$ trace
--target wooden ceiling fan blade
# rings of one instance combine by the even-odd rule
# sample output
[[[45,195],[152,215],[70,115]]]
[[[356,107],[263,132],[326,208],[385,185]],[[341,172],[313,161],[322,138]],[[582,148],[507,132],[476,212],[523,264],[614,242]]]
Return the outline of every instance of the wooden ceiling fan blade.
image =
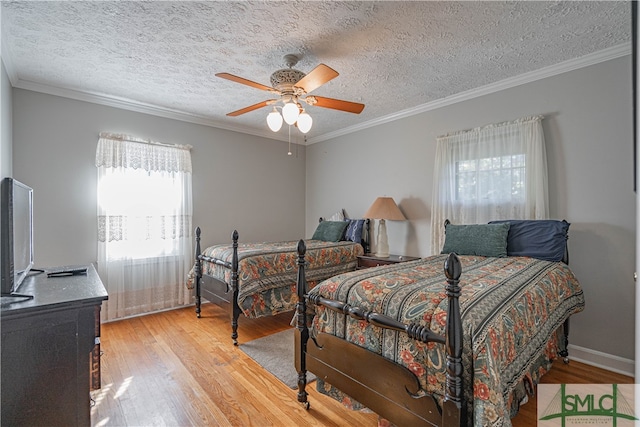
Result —
[[[241,115],[260,108],[273,104],[273,100],[267,100],[244,108],[239,110],[228,113],[227,116],[231,116],[233,117]]]
[[[227,73],[216,73],[215,76],[229,80],[238,83],[242,84],[259,89],[267,91],[276,92],[273,88],[253,81],[237,76]]]
[[[324,64],[320,64],[293,86],[300,88],[306,93],[309,93],[324,84],[333,79],[339,75],[339,73]]]
[[[358,114],[362,112],[365,106],[364,104],[330,98],[323,97],[317,96],[313,96],[316,100],[315,106],[343,111]]]

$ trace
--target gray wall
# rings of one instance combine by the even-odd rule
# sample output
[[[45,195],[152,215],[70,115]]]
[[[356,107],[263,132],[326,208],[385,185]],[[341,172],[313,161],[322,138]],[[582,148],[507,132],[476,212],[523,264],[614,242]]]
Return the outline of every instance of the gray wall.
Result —
[[[11,155],[11,118],[12,102],[11,100],[12,90],[8,76],[5,67],[3,58],[5,53],[0,51],[0,179],[11,175]],[[2,43],[2,37],[0,31],[0,47],[5,47]],[[0,24],[2,20],[1,12],[2,8],[0,6]]]
[[[13,104],[13,172],[15,178],[34,188],[34,229],[36,266],[88,263],[96,260],[96,200],[97,172],[94,163],[98,134],[102,131],[122,133],[163,142],[192,145],[194,210],[193,223],[203,229],[203,245],[229,242],[232,231],[237,228],[242,241],[295,240],[304,237],[305,148],[300,146],[297,156],[287,156],[287,143],[222,130],[20,89],[14,89]]]
[[[12,87],[4,65],[4,62],[0,61],[1,66],[0,75],[0,178],[12,175]]]
[[[345,208],[350,216],[360,218],[377,196],[386,195],[394,198],[409,221],[387,223],[391,253],[416,256],[430,256],[430,217],[436,137],[445,133],[536,114],[543,114],[549,171],[550,201],[550,217],[570,221],[570,264],[584,287],[587,309],[572,318],[570,342],[575,345],[629,359],[634,359],[634,320],[635,198],[633,189],[632,115],[631,110],[631,59],[627,56],[420,114],[309,146],[307,150],[307,187],[306,224],[307,234],[314,229],[318,216],[326,215],[339,208]]]
[[[0,179],[12,175],[12,88],[3,62],[0,57]],[[0,235],[0,239],[6,239],[6,236]],[[0,212],[0,219],[2,214]]]

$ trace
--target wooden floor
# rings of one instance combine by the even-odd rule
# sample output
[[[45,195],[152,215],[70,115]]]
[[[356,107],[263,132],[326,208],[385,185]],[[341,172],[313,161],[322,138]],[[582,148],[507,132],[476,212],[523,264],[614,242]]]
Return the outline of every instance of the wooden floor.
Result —
[[[346,409],[338,402],[316,392],[313,385],[307,388],[312,408],[308,411],[296,402],[296,391],[289,388],[263,369],[231,342],[228,307],[211,304],[203,304],[202,318],[197,319],[193,307],[109,323],[102,325],[101,342],[102,389],[91,393],[95,403],[91,412],[92,426],[341,426],[346,425],[377,426],[376,414],[355,412]],[[567,367],[560,361],[543,379],[544,383],[632,383],[632,378],[572,361]],[[239,339],[241,343],[289,328],[292,315],[287,313],[279,316],[257,319],[240,318]],[[512,420],[514,427],[536,426],[536,404],[535,398],[522,407],[517,417]]]

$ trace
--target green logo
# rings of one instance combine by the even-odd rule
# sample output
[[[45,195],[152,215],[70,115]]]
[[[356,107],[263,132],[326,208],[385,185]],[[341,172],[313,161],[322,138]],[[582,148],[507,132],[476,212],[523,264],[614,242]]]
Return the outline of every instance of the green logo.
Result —
[[[556,419],[560,419],[564,427],[568,418],[574,424],[592,424],[597,416],[600,421],[605,421],[602,417],[609,418],[613,426],[616,427],[619,419],[628,420],[637,420],[633,408],[625,397],[620,391],[617,384],[611,385],[611,391],[607,390],[600,393],[593,392],[595,385],[574,385],[575,388],[590,389],[591,393],[567,392],[566,384],[561,384],[559,389],[539,418],[540,421]],[[599,389],[610,385],[596,385]]]

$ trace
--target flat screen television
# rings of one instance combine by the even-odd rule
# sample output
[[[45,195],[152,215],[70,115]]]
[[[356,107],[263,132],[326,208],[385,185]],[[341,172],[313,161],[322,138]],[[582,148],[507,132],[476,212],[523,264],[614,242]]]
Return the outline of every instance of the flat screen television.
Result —
[[[2,180],[0,187],[0,230],[1,238],[0,255],[2,272],[0,279],[2,295],[10,295],[16,291],[34,265],[33,236],[33,189],[12,178],[8,177]]]

